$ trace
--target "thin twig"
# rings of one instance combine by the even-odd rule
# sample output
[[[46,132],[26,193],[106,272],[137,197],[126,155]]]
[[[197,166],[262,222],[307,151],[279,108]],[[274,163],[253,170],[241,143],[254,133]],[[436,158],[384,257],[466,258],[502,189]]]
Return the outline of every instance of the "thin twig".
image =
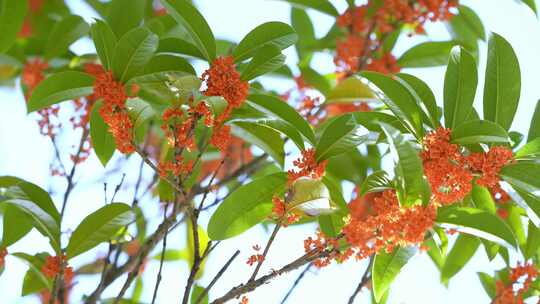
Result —
[[[248,282],[254,281],[263,263],[266,259],[269,250],[278,232],[281,227],[281,223],[277,223],[267,243],[263,252],[263,258],[258,260],[258,262],[255,269]]]
[[[161,254],[160,259],[160,263],[155,285],[152,300],[152,302],[150,303],[154,304],[156,299],[160,283],[162,279],[162,270],[164,262],[167,243],[167,239],[168,233],[166,233],[163,239],[162,251]],[[163,219],[165,222],[169,204],[167,204],[164,211],[164,219]]]
[[[122,174],[122,177],[119,183],[120,184],[117,184],[113,193],[113,195],[111,199],[110,203],[114,202],[116,196],[119,191],[120,190],[125,179],[126,174]]]
[[[367,268],[366,268],[362,277],[358,285],[353,293],[350,297],[348,301],[348,304],[353,304],[356,297],[360,292],[364,286],[368,283],[371,278],[371,268],[373,261],[373,256],[370,256],[369,262]]]
[[[194,304],[199,304],[202,300],[208,293],[210,290],[224,273],[237,256],[240,254],[240,250],[237,250],[219,271],[214,277],[207,287],[204,290],[199,296],[196,300]]]
[[[299,275],[296,279],[293,284],[284,297],[281,302],[281,304],[284,304],[292,293],[294,289],[298,286],[300,282],[304,277],[305,275],[310,269],[313,265],[313,263],[309,263]]]

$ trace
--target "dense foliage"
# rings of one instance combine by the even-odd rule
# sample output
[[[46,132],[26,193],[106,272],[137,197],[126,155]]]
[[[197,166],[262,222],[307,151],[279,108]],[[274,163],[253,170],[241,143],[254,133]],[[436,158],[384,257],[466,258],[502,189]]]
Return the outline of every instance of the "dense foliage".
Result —
[[[501,256],[507,267],[478,275],[492,303],[519,303],[539,296],[540,210],[540,107],[537,103],[527,135],[511,130],[521,93],[521,74],[518,58],[505,38],[495,33],[487,34],[477,13],[455,0],[347,0],[348,9],[340,13],[328,0],[287,0],[291,5],[291,24],[270,22],[259,25],[238,42],[216,39],[204,17],[189,0],[85,0],[102,17],[90,24],[69,10],[63,0],[2,0],[0,14],[0,76],[6,85],[19,80],[30,116],[36,118],[42,135],[49,138],[56,155],[51,165],[51,178],[65,180],[65,187],[55,194],[14,176],[0,176],[0,212],[4,221],[0,246],[0,271],[4,271],[6,254],[21,259],[29,266],[24,278],[22,296],[38,295],[43,303],[95,302],[110,303],[141,303],[141,289],[150,289],[155,303],[165,263],[184,259],[188,264],[182,303],[222,303],[232,300],[248,304],[248,293],[285,273],[305,266],[322,268],[351,259],[369,260],[369,267],[359,278],[349,303],[363,290],[372,294],[372,303],[385,303],[393,280],[412,256],[426,251],[440,271],[442,283],[447,283],[483,247],[489,260]],[[106,167],[137,177],[128,190],[119,183],[110,199],[106,199],[76,227],[65,227],[65,207],[78,208],[70,196],[81,173],[80,166],[94,153]],[[211,255],[215,247],[230,238],[238,237],[256,225],[268,227],[271,233],[243,266],[253,268],[252,275],[223,295],[212,292],[215,284],[230,284],[219,280],[240,251],[226,258]],[[287,226],[315,224],[319,227],[304,239],[304,252],[274,267],[268,274],[261,271],[275,239],[287,234]],[[402,35],[426,35],[424,27],[432,23],[446,23],[453,40],[424,42],[411,47],[397,59],[391,51]],[[400,69],[446,65],[443,99],[438,101],[426,82]],[[51,244],[36,254],[14,252],[9,248],[35,229]],[[307,9],[335,17],[335,24],[324,37],[317,37]],[[478,57],[487,57],[482,115],[473,107],[478,81]],[[79,277],[95,275],[93,291],[80,300],[69,296]],[[259,83],[260,76],[294,80],[295,86],[286,92],[274,92]],[[319,52],[332,53],[336,72],[322,76],[312,58]],[[167,235],[180,225],[187,229],[185,250],[167,248]],[[200,282],[207,258],[218,259],[223,266],[205,287]],[[69,50],[72,43],[90,37],[97,53],[78,56]],[[159,263],[155,283],[141,280],[146,263]],[[299,59],[296,67],[286,66],[283,50],[294,46]],[[161,218],[150,218],[141,202],[160,209]],[[84,255],[93,261],[74,270],[72,261]],[[118,191],[132,192],[133,201],[116,202]],[[64,148],[57,138],[67,132],[74,141]],[[117,282],[114,298],[104,299],[101,294]],[[128,159],[141,161],[137,170],[126,171]],[[201,225],[200,214],[211,213],[207,227]],[[480,54],[478,45],[487,39],[488,54]],[[193,65],[205,63],[205,71],[198,74]],[[382,170],[383,161],[392,163],[393,171]],[[147,222],[159,220],[156,229],[147,229]],[[142,170],[152,170],[152,179],[145,178]],[[449,235],[456,235],[452,246],[448,249]],[[534,1],[522,1],[535,11]],[[123,156],[114,164],[111,160],[114,154]],[[295,156],[291,167],[287,155]],[[98,249],[105,253],[95,258]]]

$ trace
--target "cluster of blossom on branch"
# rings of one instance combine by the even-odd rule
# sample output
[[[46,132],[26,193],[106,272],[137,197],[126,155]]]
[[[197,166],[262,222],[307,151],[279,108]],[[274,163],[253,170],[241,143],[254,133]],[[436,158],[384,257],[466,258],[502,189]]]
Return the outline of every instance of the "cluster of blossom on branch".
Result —
[[[523,304],[523,294],[528,291],[533,281],[535,281],[538,276],[538,271],[533,264],[525,264],[521,265],[518,263],[517,267],[512,268],[507,282],[499,279],[496,283],[496,295],[492,303],[495,304]]]

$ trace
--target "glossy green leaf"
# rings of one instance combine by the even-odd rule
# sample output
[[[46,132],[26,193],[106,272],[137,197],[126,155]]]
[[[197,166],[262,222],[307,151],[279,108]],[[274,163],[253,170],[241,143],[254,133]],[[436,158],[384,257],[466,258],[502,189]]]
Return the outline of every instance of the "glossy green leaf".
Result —
[[[452,130],[451,139],[452,142],[462,145],[466,145],[482,143],[497,143],[508,144],[510,141],[508,134],[504,128],[497,124],[487,120],[471,120],[461,124]]]
[[[506,181],[513,185],[515,185],[528,192],[533,193],[538,193],[540,190],[540,178],[538,178],[540,175],[540,163],[530,162],[518,162],[507,165],[501,169],[499,175]]]
[[[241,186],[229,195],[219,206],[210,219],[208,226],[208,231],[209,237],[213,240],[221,240],[236,236],[264,220],[270,215],[272,208],[272,199],[274,195],[279,196],[285,192],[287,177],[286,173],[276,173],[255,180],[247,184]]]
[[[472,200],[476,208],[488,211],[493,214],[496,214],[497,207],[493,198],[491,194],[487,188],[479,185],[473,182],[473,187],[471,193]]]
[[[273,45],[267,45],[258,49],[252,59],[248,64],[241,74],[241,78],[243,81],[247,81],[275,70],[282,66],[285,61],[285,55],[282,54],[280,49]]]
[[[49,288],[50,286],[43,281],[44,277],[43,275],[40,276],[35,270],[31,269],[26,271],[23,280],[21,296],[25,296],[33,294]]]
[[[300,38],[301,37],[303,39],[297,41],[295,45],[300,61],[309,61],[312,53],[310,50],[310,46],[316,43],[315,31],[313,23],[311,19],[306,10],[292,7],[291,12],[291,24],[294,30]]]
[[[519,195],[523,200],[524,204],[523,208],[528,207],[526,211],[528,216],[536,225],[540,225],[540,196],[532,194],[533,193],[528,192],[513,184],[511,184],[514,189]]]
[[[0,244],[0,247],[5,248],[15,243],[28,234],[32,230],[33,226],[32,218],[30,217],[24,212],[14,206],[8,205],[5,209],[3,213],[3,229],[2,240]]]
[[[442,224],[449,224],[453,226],[459,226],[459,230],[493,241],[505,246],[511,245],[516,248],[517,244],[516,237],[508,225],[498,216],[490,212],[475,208],[450,206],[448,207],[439,208],[437,216],[436,222]]]
[[[531,121],[528,133],[527,142],[531,141],[539,137],[540,137],[540,101],[538,101],[536,105],[534,113],[532,118]]]
[[[40,291],[44,288],[50,289],[52,285],[52,280],[47,278],[42,272],[41,269],[44,263],[46,258],[50,254],[43,253],[39,253],[32,255],[26,253],[18,252],[11,254],[20,259],[29,266],[29,268],[26,274],[23,282],[23,286],[21,295],[23,296]],[[35,290],[40,287],[42,289]]]
[[[326,97],[326,103],[335,102],[347,102],[368,101],[376,98],[372,90],[368,87],[367,83],[363,82],[358,76],[352,76],[342,81],[329,91]]]
[[[199,51],[195,45],[190,42],[180,38],[176,37],[167,37],[159,41],[159,45],[157,51],[159,53],[167,53],[182,54],[201,59],[206,60],[203,54]]]
[[[378,302],[388,289],[401,270],[414,255],[416,253],[416,249],[411,247],[409,248],[402,248],[398,247],[391,253],[387,253],[382,251],[376,254],[372,268],[372,284],[375,297]]]
[[[409,49],[398,58],[397,62],[400,67],[405,68],[431,67],[436,66],[442,66],[447,64],[449,54],[452,48],[456,45],[456,41],[428,41],[416,45]]]
[[[405,140],[405,139],[398,130],[385,123],[380,123],[382,128],[386,135],[389,146],[394,158],[397,163],[395,167],[398,189],[398,197],[401,205],[410,206],[416,203],[419,199],[426,200],[430,199],[424,195],[424,180],[422,163],[418,155],[418,153],[411,144],[411,143]]]
[[[72,258],[81,254],[93,248],[101,243],[112,239],[120,229],[135,219],[135,215],[130,206],[122,203],[111,203],[101,208],[87,216],[77,227],[72,234],[66,249],[67,258]]]
[[[532,221],[528,221],[528,229],[525,250],[523,251],[524,257],[527,260],[533,257],[537,254],[540,247],[540,229],[534,225]]]
[[[471,55],[461,47],[454,47],[452,50],[445,76],[444,85],[444,111],[445,127],[453,129],[466,121],[471,111],[477,86],[478,78],[475,61]]]
[[[366,178],[363,182],[360,188],[359,196],[362,196],[368,193],[375,192],[380,192],[385,190],[392,189],[391,185],[392,181],[388,175],[385,171],[375,171]]]
[[[449,23],[450,25],[450,31],[453,38],[454,39],[459,41],[466,46],[469,50],[473,50],[477,49],[477,40],[485,40],[486,38],[485,30],[481,20],[475,12],[470,8],[461,4],[458,8],[459,12],[457,15],[450,19]]]
[[[90,134],[92,145],[96,154],[104,167],[113,155],[116,148],[114,137],[112,135],[108,130],[108,126],[103,120],[98,110],[102,107],[102,103],[103,102],[99,101],[94,104],[90,117]]]
[[[109,5],[107,11],[106,20],[117,37],[121,37],[131,30],[139,26],[143,20],[145,7],[147,0],[113,0]]]
[[[34,90],[27,104],[27,110],[29,113],[35,111],[48,107],[59,102],[73,99],[89,95],[93,93],[94,77],[82,72],[72,71],[67,71],[65,72],[60,72],[52,75],[43,80]]]
[[[282,50],[296,43],[298,36],[292,27],[287,24],[282,22],[267,22],[258,26],[247,34],[239,43],[234,50],[232,54],[237,62],[240,62],[255,56],[264,47],[270,45],[275,46],[278,50]]]
[[[315,136],[312,128],[308,122],[292,107],[278,98],[270,95],[253,94],[248,96],[248,103],[252,105],[257,109],[261,111],[275,116],[290,124],[295,128],[312,144],[315,142]]]
[[[540,156],[540,137],[537,137],[537,138],[531,141],[530,141],[519,149],[514,155],[516,159],[534,159],[534,158],[538,159]]]
[[[208,304],[209,301],[208,294],[205,294],[202,298],[202,299],[198,301],[199,297],[204,293],[205,289],[205,288],[197,284],[195,284],[190,298],[190,304]]]
[[[65,54],[71,44],[80,38],[88,34],[89,26],[84,20],[84,19],[77,15],[68,15],[55,24],[49,36],[44,52],[45,59],[48,60]]]
[[[28,1],[14,0],[3,0],[1,4],[0,19],[0,31],[2,34],[0,37],[0,53],[3,53],[9,49],[13,45],[22,26],[28,9]]]
[[[484,118],[497,123],[507,130],[510,128],[517,109],[520,96],[521,86],[521,73],[518,59],[510,44],[501,36],[495,33],[492,33],[489,40],[487,62],[485,78],[483,110]]]
[[[355,116],[348,114],[346,114],[332,121],[326,128],[322,134],[315,148],[317,161],[322,161],[357,148],[361,144],[373,138],[373,133],[371,133],[364,127],[356,121]]]
[[[446,283],[466,265],[473,256],[477,250],[481,242],[475,237],[467,234],[460,234],[446,258],[444,265],[441,271],[441,281]]]
[[[331,88],[330,82],[327,78],[316,71],[310,67],[300,67],[301,75],[302,79],[304,80],[307,85],[311,86],[319,91],[324,95],[326,95],[330,92]]]
[[[209,62],[213,61],[216,56],[216,45],[214,36],[207,22],[197,9],[187,0],[161,0],[161,3],[166,7],[168,12],[172,15],[175,20],[184,27],[197,48]]]
[[[52,217],[59,226],[60,222],[60,215],[57,209],[48,192],[36,185],[32,183],[22,180],[18,180],[13,182],[7,190],[5,194],[7,198],[12,199],[18,199],[27,200],[31,201],[37,205]]]
[[[292,5],[299,8],[304,8],[304,9],[308,8],[316,10],[322,13],[327,14],[336,18],[339,14],[335,7],[334,7],[330,1],[326,0],[281,0],[288,2]]]
[[[374,72],[363,72],[360,75],[366,78],[381,90],[385,94],[386,98],[382,98],[382,102],[386,104],[394,114],[410,132],[418,138],[423,137],[422,118],[422,112],[414,97],[404,85],[390,76]]]
[[[283,134],[294,142],[300,150],[305,150],[304,139],[294,126],[282,120],[278,119],[270,119],[262,118],[258,119],[248,120],[248,121],[258,125],[260,125],[268,127]]]
[[[117,38],[112,30],[107,23],[98,19],[92,25],[90,29],[91,36],[93,40],[96,50],[104,69],[107,70],[111,69],[113,61],[114,51],[116,47],[117,42]]]
[[[398,73],[396,76],[405,83],[406,88],[407,87],[412,91],[413,95],[416,94],[419,105],[425,115],[425,123],[435,128],[440,127],[440,120],[441,114],[436,102],[434,94],[427,84],[420,79],[412,75],[403,73]]]
[[[255,123],[238,121],[233,123],[233,134],[257,146],[270,155],[276,162],[282,166],[284,165],[284,143],[279,134],[271,128],[264,125],[259,125]]]
[[[134,82],[142,85],[163,84],[167,81],[180,77],[188,75],[195,75],[196,73],[194,69],[188,61],[180,56],[169,54],[159,54],[154,56],[144,68],[143,72],[131,79],[129,83]]]
[[[175,261],[188,260],[189,255],[188,250],[189,249],[185,248],[181,250],[175,249],[167,249],[165,252],[164,257],[164,261]],[[161,258],[162,252],[158,252],[160,253],[155,254],[152,259],[155,260],[161,260]]]
[[[481,283],[488,296],[493,299],[496,295],[496,290],[495,279],[488,274],[483,272],[479,272],[478,275]]]
[[[125,82],[138,75],[143,71],[146,65],[152,58],[154,53],[157,49],[158,41],[158,37],[147,29],[145,28],[135,28],[124,35],[119,40],[114,53],[112,69],[116,79],[122,82]]]
[[[535,0],[521,0],[521,2],[522,2],[526,5],[536,14],[538,14],[537,9],[536,3]]]
[[[506,210],[508,211],[508,215],[505,220],[512,230],[519,245],[523,252],[526,241],[525,230],[524,232],[523,223],[521,217],[521,210],[523,209],[513,205],[509,205],[511,206],[506,206]]]

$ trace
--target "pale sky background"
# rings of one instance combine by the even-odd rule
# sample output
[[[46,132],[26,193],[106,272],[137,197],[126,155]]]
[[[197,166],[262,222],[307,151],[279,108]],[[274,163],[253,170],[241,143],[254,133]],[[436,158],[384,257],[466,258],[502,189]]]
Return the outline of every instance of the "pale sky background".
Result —
[[[511,43],[518,56],[522,72],[522,94],[513,129],[526,134],[536,102],[540,95],[540,82],[537,76],[540,69],[540,23],[528,8],[512,0],[470,0],[460,2],[473,8],[479,15],[488,30],[499,33]],[[65,188],[64,179],[49,178],[48,163],[53,157],[49,139],[41,136],[33,116],[27,116],[24,101],[19,89],[0,89],[0,175],[14,175],[36,183],[46,189],[57,189],[62,192]],[[470,264],[451,280],[448,289],[440,284],[438,271],[426,254],[417,254],[405,267],[392,286],[389,303],[420,304],[445,303],[490,303],[475,273],[479,271],[490,272],[503,266],[502,260],[489,261],[481,247]],[[250,30],[263,22],[272,21],[289,22],[290,6],[285,2],[261,0],[198,0],[197,4],[217,37],[238,41]],[[345,303],[358,283],[367,263],[352,261],[309,272],[291,296],[288,303]],[[211,256],[201,282],[203,286],[209,283],[217,271],[237,248],[242,251],[230,269],[211,292],[211,298],[217,297],[248,278],[252,270],[245,262],[252,253],[251,245],[257,244],[264,245],[269,235],[262,227],[256,227],[239,236],[222,243]],[[103,178],[104,169],[93,154],[78,171],[79,185],[71,197],[65,218],[67,226],[74,228],[85,216],[103,205],[103,182],[108,182],[111,190],[120,180],[119,174]],[[280,232],[261,273],[277,268],[303,254],[303,240],[314,233],[315,226],[288,227]],[[0,303],[36,303],[36,297],[19,298],[26,265],[9,255],[6,260],[6,270],[0,278]],[[175,262],[166,264],[157,303],[179,303],[184,289],[188,268],[185,262]],[[281,277],[249,294],[250,303],[279,303],[301,269]],[[442,103],[444,67],[404,70],[425,80],[435,92],[438,102]],[[443,24],[427,25],[429,37],[401,38],[395,52],[396,57],[413,44],[426,40],[447,40],[448,36]],[[46,239],[34,231],[23,240],[10,248],[10,252],[37,252],[50,250]],[[146,287],[143,296],[143,303],[150,302],[158,262],[148,264],[144,277]],[[480,50],[479,84],[475,104],[481,114],[481,108],[486,51],[486,44],[482,43]],[[84,277],[79,280],[72,299],[78,299],[92,291],[97,283],[97,277]],[[332,18],[310,10],[318,36],[323,35],[331,25]],[[323,73],[333,72],[331,55],[319,55],[311,66]],[[126,173],[127,185],[133,185],[140,160],[133,156],[121,172]],[[74,12],[81,15],[89,22],[95,15],[81,0],[68,1]],[[169,236],[169,248],[181,249],[185,243],[185,229],[179,228]],[[105,245],[72,260],[74,266],[82,265],[93,257],[105,251]],[[158,217],[159,207],[147,198],[141,205],[148,211],[147,216]],[[79,54],[93,51],[87,41],[80,41],[71,48]],[[120,192],[116,201],[130,203],[132,198],[131,192]],[[293,48],[286,50],[287,64],[294,64],[296,60]],[[114,296],[124,279],[107,289],[106,296]],[[288,89],[293,83],[278,84],[274,81],[267,81],[269,85],[282,90]],[[75,139],[68,134],[63,141],[65,152],[69,150]],[[369,292],[364,291],[355,303],[369,303]],[[112,169],[116,161],[122,162],[123,157],[117,154],[106,169]],[[345,0],[335,0],[334,3],[341,13],[345,6]],[[153,219],[148,231],[153,231],[159,222]],[[203,215],[201,222],[205,228],[209,215]],[[198,64],[197,69],[200,74],[206,66]],[[59,203],[59,195],[54,195],[55,200]]]

